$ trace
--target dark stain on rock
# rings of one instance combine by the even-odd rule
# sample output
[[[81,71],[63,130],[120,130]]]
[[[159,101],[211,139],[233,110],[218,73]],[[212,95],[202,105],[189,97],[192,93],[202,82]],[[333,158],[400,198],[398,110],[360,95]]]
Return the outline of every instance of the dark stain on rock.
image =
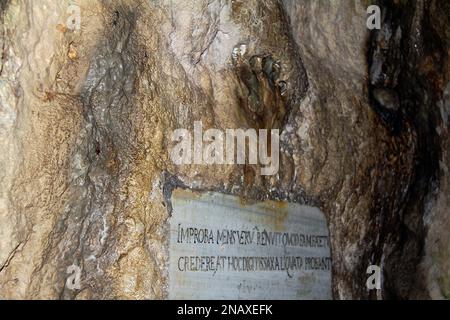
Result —
[[[188,189],[188,188],[177,176],[173,175],[166,171],[164,171],[162,175],[163,196],[165,204],[165,206],[167,209],[170,218],[172,216],[173,208],[171,200],[172,194],[173,191],[178,188],[183,189]]]

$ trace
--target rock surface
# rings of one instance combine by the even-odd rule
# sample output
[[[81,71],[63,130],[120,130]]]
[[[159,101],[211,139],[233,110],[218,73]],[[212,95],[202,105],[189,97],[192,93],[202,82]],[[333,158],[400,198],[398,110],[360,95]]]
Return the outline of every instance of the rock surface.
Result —
[[[407,1],[379,1],[383,14],[382,29],[374,32],[366,28],[368,1],[221,0],[169,1],[105,1],[77,0],[81,21],[80,30],[70,28],[70,1],[30,1],[1,1],[0,40],[0,298],[127,299],[150,299],[167,297],[167,221],[170,210],[168,195],[174,186],[181,185],[194,190],[212,190],[239,195],[246,201],[272,199],[319,205],[326,213],[332,242],[334,297],[338,299],[365,298],[450,298],[450,185],[449,160],[450,68],[450,4],[441,0],[418,0],[413,6]],[[202,121],[204,128],[256,128],[281,129],[281,160],[278,176],[260,177],[258,167],[253,165],[228,166],[174,165],[169,158],[172,131],[177,128],[192,128],[194,121]],[[372,264],[383,266],[383,286],[379,293],[366,291],[366,268]],[[66,288],[67,268],[73,264],[82,267],[82,287],[77,291]]]

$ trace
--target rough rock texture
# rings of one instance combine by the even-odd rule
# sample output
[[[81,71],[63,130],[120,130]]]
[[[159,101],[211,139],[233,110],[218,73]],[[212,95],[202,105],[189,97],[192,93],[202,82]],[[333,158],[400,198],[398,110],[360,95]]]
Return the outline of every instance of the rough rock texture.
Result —
[[[69,1],[10,1],[1,1],[0,136],[0,298],[54,298],[77,299],[99,298],[146,299],[167,297],[167,219],[170,213],[169,192],[177,184],[197,190],[213,190],[240,195],[244,200],[279,199],[319,205],[327,215],[332,243],[334,297],[338,299],[361,298],[448,298],[450,294],[450,224],[449,121],[450,107],[449,30],[450,5],[444,0],[379,1],[383,14],[382,30],[372,32],[365,27],[367,1],[284,0],[210,1],[77,1],[81,14],[81,30],[66,28]],[[281,164],[278,176],[262,177],[257,166],[175,166],[169,158],[172,131],[177,128],[191,128],[200,119],[205,128],[277,128],[281,130]],[[379,293],[366,291],[366,267],[372,263],[383,266],[383,288]],[[67,267],[74,263],[82,268],[82,289],[74,291],[65,288]]]

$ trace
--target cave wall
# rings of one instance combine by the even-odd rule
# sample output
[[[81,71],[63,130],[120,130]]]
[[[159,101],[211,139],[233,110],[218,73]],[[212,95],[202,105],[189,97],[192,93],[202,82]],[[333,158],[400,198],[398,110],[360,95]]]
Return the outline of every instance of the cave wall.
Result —
[[[167,294],[167,221],[170,210],[168,196],[175,185],[196,190],[210,190],[239,195],[245,201],[272,199],[320,206],[327,216],[332,243],[334,297],[338,299],[363,298],[440,298],[449,296],[449,158],[448,117],[450,110],[448,4],[438,0],[418,1],[411,5],[403,1],[379,3],[383,10],[383,30],[373,32],[365,28],[367,1],[220,1],[77,1],[81,14],[81,30],[71,30],[67,25],[69,1],[8,1],[1,5],[0,130],[0,298],[129,299],[165,298]],[[257,165],[224,166],[174,165],[169,158],[172,131],[177,128],[192,128],[194,121],[202,121],[204,128],[256,128],[281,129],[280,172],[275,176],[261,177]],[[366,267],[372,263],[383,266],[383,288],[379,293],[366,291]],[[82,267],[82,289],[73,291],[66,288],[67,267],[73,264]],[[395,96],[397,104],[392,109],[381,97]]]

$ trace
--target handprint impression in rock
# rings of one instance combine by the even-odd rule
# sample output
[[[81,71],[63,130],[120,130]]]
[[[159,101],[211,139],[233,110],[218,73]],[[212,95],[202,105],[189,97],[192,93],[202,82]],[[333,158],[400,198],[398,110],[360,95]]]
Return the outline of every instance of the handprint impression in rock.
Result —
[[[247,49],[245,45],[241,45],[234,48],[232,55],[233,64],[240,83],[240,91],[238,95],[240,100],[241,108],[244,112],[249,125],[256,129],[276,129],[281,127],[286,111],[282,97],[286,89],[286,83],[279,79],[281,68],[280,62],[275,60],[270,54],[254,55],[247,59],[246,54]]]

